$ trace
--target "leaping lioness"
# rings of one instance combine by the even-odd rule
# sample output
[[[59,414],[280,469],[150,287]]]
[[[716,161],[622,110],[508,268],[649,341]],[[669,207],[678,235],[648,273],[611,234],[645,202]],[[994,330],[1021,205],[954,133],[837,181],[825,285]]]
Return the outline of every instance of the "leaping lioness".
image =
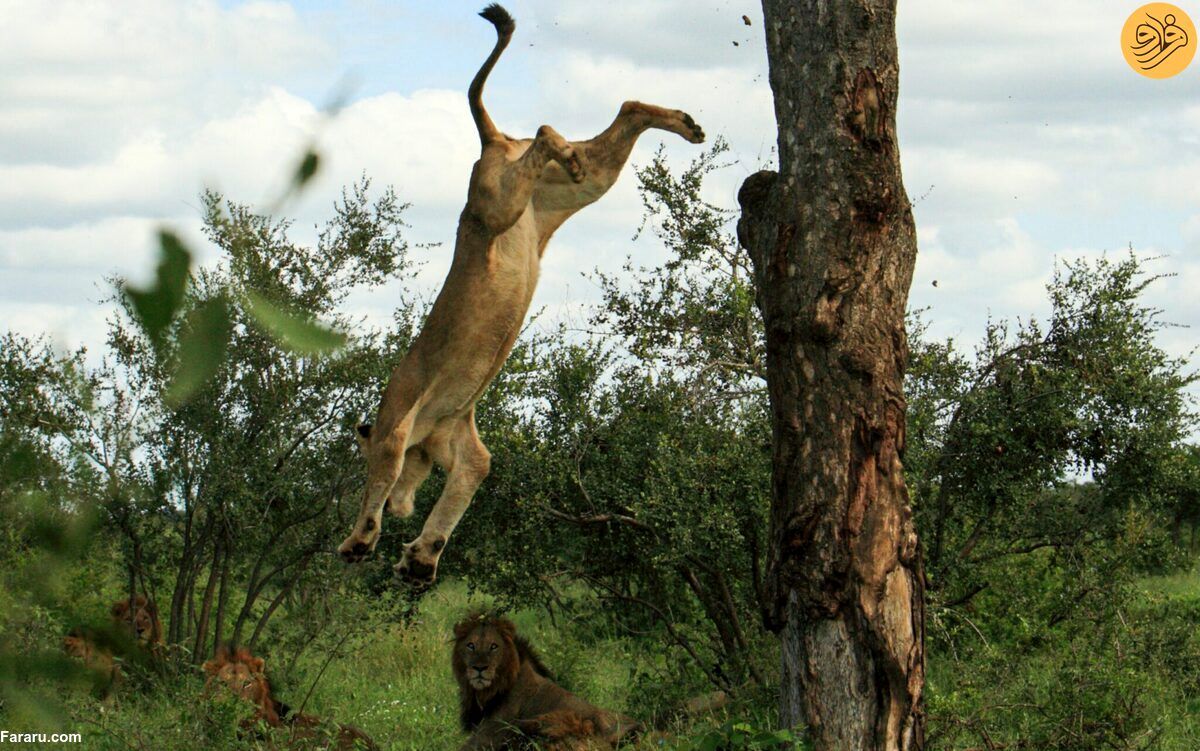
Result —
[[[472,169],[466,205],[460,217],[452,266],[423,328],[389,379],[374,423],[358,426],[359,442],[367,461],[367,482],[359,515],[352,531],[338,549],[345,561],[358,562],[373,550],[380,536],[383,506],[402,518],[412,514],[414,493],[436,463],[447,471],[446,486],[416,539],[406,545],[395,572],[416,585],[432,583],[445,544],[489,470],[490,454],[478,437],[473,406],[508,357],[534,294],[541,256],[553,232],[573,214],[602,196],[615,182],[639,135],[651,127],[673,132],[693,143],[703,143],[704,133],[687,113],[632,101],[625,102],[612,124],[594,139],[570,143],[548,125],[540,126],[534,139],[515,139],[500,133],[483,106],[481,96],[486,78],[510,41],[516,23],[505,9],[492,3],[479,14],[497,28],[497,43],[468,88],[469,105],[481,140],[481,156]]]

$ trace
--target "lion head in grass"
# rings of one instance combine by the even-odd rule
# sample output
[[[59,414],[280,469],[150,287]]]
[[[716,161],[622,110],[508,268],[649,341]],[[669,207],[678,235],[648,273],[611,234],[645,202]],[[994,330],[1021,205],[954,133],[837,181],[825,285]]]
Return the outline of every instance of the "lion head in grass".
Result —
[[[504,748],[521,737],[536,738],[550,743],[546,748],[562,749],[611,747],[640,728],[639,723],[594,706],[557,685],[529,642],[517,634],[515,625],[504,617],[483,613],[472,613],[454,627],[452,669],[460,691],[460,719],[464,729],[471,733],[470,748]]]
[[[153,604],[149,602],[145,596],[139,595],[132,599],[127,598],[114,603],[111,608],[111,615],[114,622],[123,627],[130,629],[140,645],[145,646],[156,645],[162,643],[162,627]]]
[[[297,712],[273,697],[269,681],[266,676],[264,660],[256,657],[247,649],[223,645],[218,650],[214,658],[204,663],[203,668],[208,675],[207,686],[224,685],[237,696],[256,707],[256,714],[242,723],[243,730],[252,733],[257,740],[268,740],[266,747],[293,749],[333,748],[339,751],[355,751],[361,749],[378,751],[378,747],[364,731],[352,725],[326,722],[316,717]],[[260,721],[275,730],[262,735],[257,725]],[[271,733],[283,734],[280,745],[270,739]]]
[[[280,725],[280,718],[277,709],[277,704],[271,696],[269,681],[266,677],[264,661],[252,655],[248,649],[242,648],[235,649],[224,644],[218,649],[214,658],[205,662],[202,667],[207,675],[206,686],[223,685],[239,697],[253,704],[258,710],[259,716],[270,725]]]
[[[485,716],[487,708],[497,699],[506,696],[519,686],[522,663],[529,663],[536,673],[548,677],[548,672],[526,640],[517,635],[515,626],[509,619],[480,612],[471,614],[454,627],[455,643],[452,660],[453,673],[458,684],[463,705],[463,726],[469,730]]]
[[[84,627],[75,627],[63,639],[63,649],[66,654],[82,663],[92,673],[95,680],[94,687],[100,695],[105,696],[121,682],[121,672],[120,667],[109,650],[99,645],[97,634],[91,629]]]

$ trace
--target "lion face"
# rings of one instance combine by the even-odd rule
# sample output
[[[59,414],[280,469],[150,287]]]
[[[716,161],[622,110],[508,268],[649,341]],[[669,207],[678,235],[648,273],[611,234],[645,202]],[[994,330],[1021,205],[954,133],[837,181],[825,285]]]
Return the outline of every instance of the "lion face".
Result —
[[[269,685],[265,675],[265,665],[262,659],[254,657],[245,649],[240,649],[234,652],[223,646],[214,658],[204,663],[203,668],[208,676],[206,684],[210,688],[214,685],[223,685],[235,695],[259,707],[267,717],[268,721],[275,720]]]
[[[487,627],[478,630],[459,645],[461,657],[466,667],[466,676],[469,684],[477,690],[486,689],[494,682],[497,670],[502,660],[503,639],[498,629]]]
[[[91,641],[81,634],[74,631],[66,636],[63,641],[63,648],[67,655],[89,664],[92,660],[94,651]]]
[[[212,676],[215,681],[225,686],[237,696],[256,704],[261,704],[266,693],[263,676],[255,673],[247,664],[238,662],[223,665]]]
[[[515,630],[509,621],[497,618],[473,617],[455,627],[456,640],[454,654],[454,667],[459,680],[478,692],[485,692],[501,688],[497,683],[512,683],[515,660],[513,639]]]
[[[129,599],[119,601],[112,606],[111,613],[115,622],[131,630],[138,642],[144,646],[161,641],[161,626],[153,608],[144,596],[139,595],[134,599],[132,608]]]

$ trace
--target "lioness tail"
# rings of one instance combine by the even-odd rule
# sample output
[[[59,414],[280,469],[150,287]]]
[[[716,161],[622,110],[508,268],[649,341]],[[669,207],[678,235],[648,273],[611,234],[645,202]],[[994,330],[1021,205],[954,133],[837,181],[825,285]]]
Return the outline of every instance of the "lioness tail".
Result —
[[[471,82],[468,92],[469,105],[483,145],[503,137],[491,119],[482,103],[482,91],[487,78],[512,36],[515,26],[515,22],[511,15],[499,4],[493,3],[484,8],[479,15],[494,25],[499,36],[492,51]]]

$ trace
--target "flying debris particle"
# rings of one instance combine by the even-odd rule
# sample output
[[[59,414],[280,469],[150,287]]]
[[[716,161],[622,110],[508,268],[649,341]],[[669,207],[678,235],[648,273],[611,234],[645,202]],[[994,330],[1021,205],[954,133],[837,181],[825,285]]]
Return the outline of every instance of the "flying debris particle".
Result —
[[[933,287],[937,287],[938,285],[938,280],[934,279],[936,280],[932,280],[932,285]]]
[[[737,41],[733,41],[732,44],[735,46],[740,46],[738,42]]]
[[[742,18],[743,21],[746,26],[750,26],[752,25],[751,20],[747,15],[743,15]]]

